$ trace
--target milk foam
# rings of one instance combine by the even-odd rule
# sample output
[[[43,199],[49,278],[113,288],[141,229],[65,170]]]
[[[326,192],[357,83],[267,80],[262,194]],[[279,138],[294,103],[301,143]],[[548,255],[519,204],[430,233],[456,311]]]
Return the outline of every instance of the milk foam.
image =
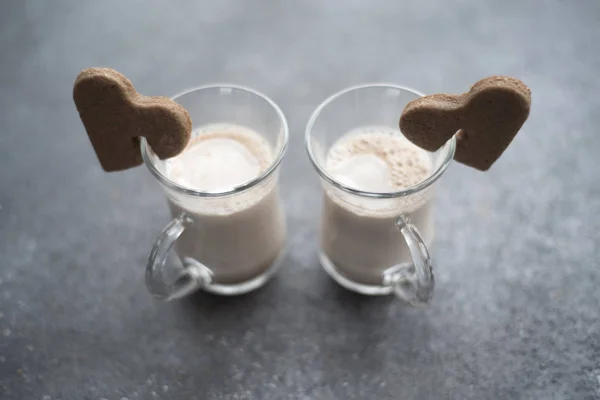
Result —
[[[355,189],[379,193],[393,192],[409,188],[425,180],[430,174],[432,167],[431,161],[427,153],[410,142],[397,132],[389,128],[381,127],[373,127],[354,130],[345,135],[334,144],[330,150],[326,162],[326,169],[337,180]]]
[[[387,193],[401,191],[416,185],[429,177],[432,170],[432,162],[427,152],[412,144],[397,131],[386,127],[367,127],[354,130],[341,137],[332,147],[328,153],[325,164],[328,172],[338,181],[354,189],[379,193]],[[343,207],[351,209],[354,213],[376,217],[384,217],[390,214],[396,214],[400,211],[411,211],[421,206],[428,196],[428,191],[424,190],[419,194],[403,197],[384,199],[367,198],[328,188],[327,192],[329,197]]]
[[[232,124],[211,124],[196,129],[186,149],[179,155],[165,161],[165,175],[173,181],[187,188],[203,192],[220,193],[231,190],[260,176],[272,164],[274,151],[267,141],[258,133],[248,128]],[[184,210],[205,215],[230,215],[247,209],[260,202],[275,190],[277,179],[277,172],[251,188],[229,196],[198,198],[175,193],[171,193],[172,200]]]
[[[247,128],[229,124],[215,124],[205,126],[195,131],[189,144],[181,154],[166,161],[165,166],[166,175],[175,182],[183,186],[200,191],[211,192],[223,192],[250,181],[258,176],[267,169],[271,162],[273,157],[269,144],[257,133]]]

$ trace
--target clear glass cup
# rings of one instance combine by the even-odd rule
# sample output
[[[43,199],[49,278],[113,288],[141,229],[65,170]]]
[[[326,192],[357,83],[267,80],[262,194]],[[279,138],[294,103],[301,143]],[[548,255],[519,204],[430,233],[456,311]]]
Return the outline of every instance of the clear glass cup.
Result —
[[[210,85],[196,88],[177,95],[172,99],[185,107],[189,113],[193,124],[192,141],[197,128],[213,124],[232,124],[253,130],[261,135],[270,145],[273,151],[272,163],[261,175],[250,181],[221,192],[204,192],[180,185],[167,177],[165,173],[165,162],[157,157],[145,139],[141,139],[142,156],[145,164],[164,190],[173,219],[164,229],[152,248],[146,270],[146,284],[149,291],[157,297],[168,300],[182,297],[198,289],[222,295],[234,295],[246,293],[260,287],[273,275],[280,263],[284,252],[286,231],[284,209],[278,190],[278,170],[288,144],[288,126],[283,112],[272,100],[253,90],[235,85]],[[176,262],[166,262],[170,251],[175,246]]]
[[[432,200],[434,184],[443,174],[453,157],[456,145],[454,137],[436,152],[427,154],[431,161],[432,168],[427,178],[407,189],[394,192],[379,193],[360,190],[346,185],[333,177],[325,167],[326,158],[332,145],[345,134],[358,129],[393,130],[401,135],[399,128],[399,117],[407,103],[423,95],[419,92],[405,87],[387,84],[373,84],[347,88],[331,96],[318,106],[309,119],[305,133],[305,143],[309,158],[321,178],[324,191],[324,198],[320,226],[320,241],[319,256],[321,265],[329,275],[343,287],[367,295],[384,295],[393,293],[408,304],[417,305],[429,302],[434,289],[434,279],[430,255],[427,248],[433,242],[434,230],[432,212]],[[376,214],[364,212],[370,209],[378,210]]]

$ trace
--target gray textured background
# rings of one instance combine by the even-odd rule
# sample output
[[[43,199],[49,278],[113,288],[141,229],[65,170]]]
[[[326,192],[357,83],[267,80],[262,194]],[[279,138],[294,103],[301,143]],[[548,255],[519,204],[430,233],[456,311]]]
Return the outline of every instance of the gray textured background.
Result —
[[[600,230],[599,139],[600,3],[596,1],[322,1],[131,1],[1,0],[0,9],[0,399],[327,399],[600,399],[600,273],[598,266]],[[191,86],[220,80],[252,86],[272,97],[286,112],[291,126],[291,147],[283,166],[282,186],[290,225],[290,252],[278,277],[263,289],[245,297],[224,299],[202,294],[166,305],[149,297],[143,285],[143,269],[151,244],[169,217],[160,189],[144,168],[108,175],[100,169],[71,101],[71,87],[78,70],[90,66],[111,66],[127,74],[142,93],[170,95]],[[521,77],[533,89],[533,107],[529,121],[501,160],[486,174],[454,164],[439,185],[437,208],[438,239],[434,249],[438,285],[432,306],[422,310],[407,309],[391,299],[367,299],[339,289],[317,266],[315,233],[319,210],[318,182],[302,147],[303,127],[310,113],[324,97],[348,85],[369,81],[388,81],[409,85],[426,92],[461,92],[477,79],[496,73]]]

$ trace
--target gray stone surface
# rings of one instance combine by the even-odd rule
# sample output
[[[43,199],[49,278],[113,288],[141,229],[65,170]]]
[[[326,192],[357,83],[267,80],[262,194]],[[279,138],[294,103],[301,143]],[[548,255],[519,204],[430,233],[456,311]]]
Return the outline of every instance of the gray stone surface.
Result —
[[[1,0],[0,15],[0,399],[209,399],[600,399],[600,276],[597,245],[600,240],[599,128],[600,4],[596,0],[566,1],[305,1]],[[142,93],[169,95],[198,84],[225,80],[257,88],[278,101],[290,120],[291,147],[283,167],[282,185],[290,226],[290,252],[278,277],[260,291],[238,298],[220,298],[203,294],[167,305],[150,298],[143,285],[143,269],[151,244],[169,217],[160,189],[144,168],[116,174],[102,173],[71,101],[71,85],[80,68],[96,65],[114,67],[127,74]],[[392,81],[428,91],[462,91],[473,81],[491,74],[511,74],[523,79],[533,89],[533,107],[529,122],[500,161],[485,175],[455,164],[439,184],[437,208],[438,239],[433,251],[437,269],[437,291],[430,307],[414,311],[386,298],[363,298],[340,289],[317,267],[315,235],[320,203],[318,181],[305,156],[302,144],[303,127],[311,111],[329,94],[348,85],[368,81]]]

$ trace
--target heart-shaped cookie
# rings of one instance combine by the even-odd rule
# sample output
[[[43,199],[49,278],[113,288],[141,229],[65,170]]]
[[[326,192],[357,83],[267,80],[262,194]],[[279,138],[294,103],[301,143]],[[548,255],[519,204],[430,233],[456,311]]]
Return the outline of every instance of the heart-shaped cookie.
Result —
[[[483,171],[488,170],[509,145],[528,117],[531,103],[531,93],[528,87],[518,79],[501,76],[493,76],[479,81],[466,93],[459,95],[437,94],[422,97],[407,104],[400,118],[400,130],[411,142],[428,151],[435,151],[444,145],[455,133],[457,145],[454,160]]]
[[[160,159],[172,157],[180,153],[186,146],[191,136],[192,122],[186,110],[180,105],[167,97],[147,97],[139,94],[128,79],[117,71],[107,68],[91,68],[81,71],[74,84],[73,96],[78,112],[102,167],[106,171],[119,171],[140,165],[142,161],[139,138],[143,136]]]

